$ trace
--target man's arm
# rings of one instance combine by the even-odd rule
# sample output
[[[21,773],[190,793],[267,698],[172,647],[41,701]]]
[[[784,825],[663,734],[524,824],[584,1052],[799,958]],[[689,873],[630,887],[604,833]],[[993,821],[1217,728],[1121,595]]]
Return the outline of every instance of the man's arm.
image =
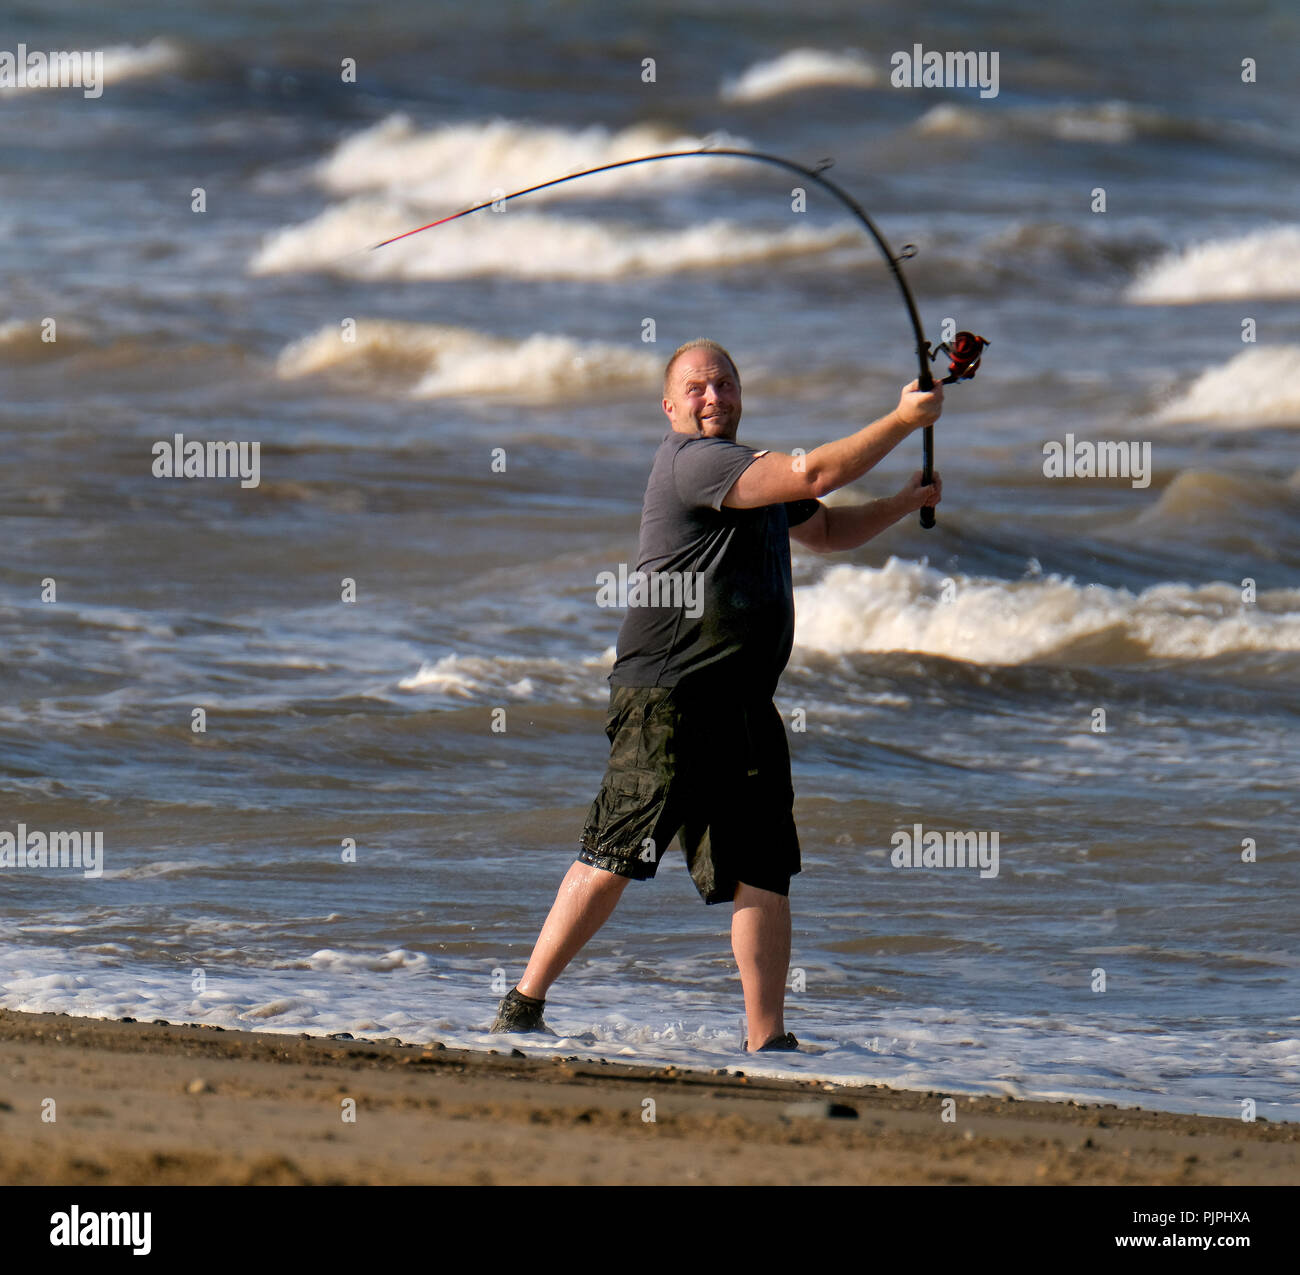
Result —
[[[823,496],[863,476],[915,429],[935,423],[942,409],[943,386],[937,383],[931,392],[919,393],[914,380],[902,392],[897,409],[852,435],[824,444],[801,457],[769,451],[749,464],[722,500],[725,507],[750,508]]]
[[[826,553],[855,548],[873,538],[904,517],[925,505],[936,506],[941,499],[942,481],[937,471],[933,475],[934,482],[928,486],[921,483],[921,471],[916,471],[906,487],[893,496],[855,505],[829,507],[822,504],[815,516],[789,530],[791,538],[815,552]]]

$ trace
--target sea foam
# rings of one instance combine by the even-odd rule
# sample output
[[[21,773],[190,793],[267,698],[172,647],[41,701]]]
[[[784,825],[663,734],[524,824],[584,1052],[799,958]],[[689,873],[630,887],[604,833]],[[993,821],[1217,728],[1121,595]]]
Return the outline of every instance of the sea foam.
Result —
[[[536,334],[522,340],[508,340],[465,328],[384,320],[358,319],[352,341],[345,340],[340,327],[326,326],[286,347],[277,360],[277,375],[286,380],[325,375],[358,391],[395,393],[414,399],[466,396],[516,397],[543,402],[564,400],[583,388],[608,390],[612,386],[635,390],[653,387],[663,361],[630,344],[621,346],[606,342],[590,342],[557,335]]]
[[[117,45],[100,49],[75,50],[102,54],[102,86],[111,86],[132,79],[152,77],[181,70],[185,64],[185,53],[176,43],[161,37],[156,37],[143,46]],[[37,91],[41,86],[15,85],[0,86],[0,102],[8,95]],[[37,51],[37,45],[28,40],[29,52]],[[50,50],[42,48],[40,52],[48,54]]]
[[[1244,235],[1209,240],[1166,255],[1143,270],[1126,291],[1127,300],[1147,304],[1193,303],[1218,300],[1300,296],[1300,225],[1289,224],[1257,230]]]
[[[796,589],[796,646],[831,653],[913,651],[991,666],[1035,662],[1072,662],[1069,648],[1088,643],[1087,664],[1149,658],[1202,659],[1233,651],[1300,650],[1300,590],[1277,590],[1260,594],[1255,607],[1243,607],[1240,588],[1227,584],[1200,585],[1162,584],[1137,593],[1050,576],[1014,581],[955,576],[951,591],[944,590],[945,574],[926,565],[891,557],[883,568],[835,565],[814,585]]]
[[[316,167],[315,177],[328,191],[343,195],[379,192],[398,193],[408,205],[450,211],[486,202],[499,195],[595,167],[654,153],[700,149],[702,139],[644,123],[615,131],[597,125],[576,129],[499,119],[442,125],[422,129],[407,115],[398,113],[344,140]],[[734,159],[699,157],[687,162],[632,166],[532,194],[529,200],[588,198],[614,193],[657,189],[707,178],[723,167],[735,168]],[[715,145],[748,150],[746,139],[720,133],[708,139]]]
[[[660,275],[804,258],[860,245],[860,233],[849,224],[816,228],[798,225],[773,231],[720,218],[679,229],[662,229],[580,217],[564,217],[521,211],[498,216],[485,211],[369,252],[368,247],[418,227],[418,216],[398,205],[366,197],[330,207],[306,222],[270,234],[248,267],[253,275],[321,270],[366,279],[445,280],[495,275],[534,279],[607,281],[635,275]]]
[[[1185,389],[1155,411],[1154,419],[1159,422],[1206,421],[1237,429],[1270,424],[1300,426],[1300,346],[1269,346],[1246,349],[1225,363],[1205,370],[1187,385]]]
[[[754,101],[810,89],[836,87],[875,88],[881,83],[881,74],[856,49],[834,52],[800,47],[773,59],[754,64],[738,76],[723,82],[719,94],[723,101],[733,102]]]

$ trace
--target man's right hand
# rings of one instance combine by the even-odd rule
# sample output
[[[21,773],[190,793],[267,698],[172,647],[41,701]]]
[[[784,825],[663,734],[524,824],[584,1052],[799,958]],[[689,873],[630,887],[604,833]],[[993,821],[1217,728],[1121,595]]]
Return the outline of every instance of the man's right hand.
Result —
[[[913,430],[934,424],[942,412],[944,388],[942,382],[936,382],[931,392],[921,392],[918,388],[918,380],[913,380],[903,389],[895,415],[904,425]]]

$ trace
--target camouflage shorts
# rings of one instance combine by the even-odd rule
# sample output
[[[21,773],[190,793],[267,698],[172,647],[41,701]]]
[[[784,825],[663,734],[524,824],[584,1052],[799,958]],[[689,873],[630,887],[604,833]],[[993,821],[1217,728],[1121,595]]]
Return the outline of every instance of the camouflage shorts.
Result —
[[[695,887],[706,904],[731,901],[739,882],[787,895],[791,876],[801,871],[800,850],[792,813],[793,791],[785,726],[773,702],[670,688],[613,687],[605,727],[611,746],[609,764],[582,831],[580,861],[636,880],[651,879],[672,839],[677,836]]]

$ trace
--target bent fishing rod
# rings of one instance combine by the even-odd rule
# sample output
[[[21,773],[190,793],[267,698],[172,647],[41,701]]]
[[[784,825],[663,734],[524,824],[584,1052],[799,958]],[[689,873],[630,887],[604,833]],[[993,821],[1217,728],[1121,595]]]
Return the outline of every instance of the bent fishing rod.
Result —
[[[928,392],[935,386],[930,364],[941,352],[949,354],[950,370],[942,384],[972,379],[988,340],[967,331],[958,332],[951,343],[943,343],[933,352],[924,333],[911,290],[902,272],[901,262],[916,255],[915,246],[908,244],[896,255],[865,210],[844,189],[823,175],[834,161],[824,160],[812,168],[773,154],[736,149],[705,147],[696,150],[665,152],[602,165],[544,182],[467,208],[371,246],[372,251],[478,212],[530,194],[596,174],[646,163],[692,157],[727,157],[762,162],[794,172],[824,189],[843,205],[868,232],[882,254],[903,296],[914,335],[919,366],[917,384],[919,391]],[[923,428],[923,486],[933,482],[933,426]],[[920,525],[925,529],[935,526],[935,511],[931,505],[920,509]]]

